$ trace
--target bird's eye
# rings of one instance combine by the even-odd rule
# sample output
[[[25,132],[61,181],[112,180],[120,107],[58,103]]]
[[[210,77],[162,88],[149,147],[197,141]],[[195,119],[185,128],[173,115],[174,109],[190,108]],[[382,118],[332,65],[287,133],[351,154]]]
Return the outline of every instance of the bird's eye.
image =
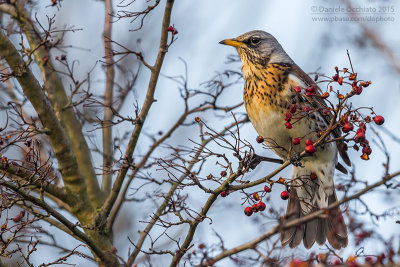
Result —
[[[258,37],[252,37],[250,41],[252,45],[258,45],[256,44],[260,43],[261,39]]]

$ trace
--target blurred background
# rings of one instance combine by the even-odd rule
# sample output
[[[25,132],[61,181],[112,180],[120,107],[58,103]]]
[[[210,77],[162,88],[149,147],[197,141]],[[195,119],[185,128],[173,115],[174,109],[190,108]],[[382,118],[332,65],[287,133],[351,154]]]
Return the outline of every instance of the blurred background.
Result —
[[[174,122],[184,108],[175,82],[169,76],[187,75],[188,88],[206,90],[204,83],[226,68],[240,70],[240,63],[227,64],[227,55],[236,54],[234,48],[218,45],[220,40],[237,36],[251,30],[263,30],[273,34],[293,60],[307,73],[318,72],[330,76],[334,74],[334,66],[350,68],[347,53],[347,49],[359,78],[372,81],[372,85],[365,89],[362,95],[354,99],[354,104],[360,106],[373,106],[375,111],[386,118],[384,129],[379,128],[379,133],[386,146],[391,158],[391,171],[399,170],[400,163],[399,121],[400,105],[400,33],[400,6],[398,1],[392,0],[335,1],[313,0],[306,1],[286,0],[255,1],[204,0],[200,1],[176,1],[172,14],[171,22],[178,31],[177,38],[168,51],[162,70],[155,97],[157,101],[153,106],[143,131],[150,135],[166,129]],[[60,1],[59,5],[51,6],[49,1],[41,0],[36,3],[35,12],[39,21],[46,22],[46,16],[55,16],[56,26],[60,28],[71,27],[82,30],[65,34],[64,40],[65,49],[52,56],[67,54],[68,59],[77,61],[74,72],[78,80],[84,80],[91,70],[91,91],[102,95],[105,87],[104,80],[102,35],[104,18],[104,3],[100,1],[86,1],[78,0]],[[227,198],[218,200],[209,213],[212,223],[205,221],[201,224],[193,241],[195,247],[202,243],[211,246],[219,243],[215,233],[223,237],[225,248],[231,248],[259,236],[276,222],[267,216],[244,216],[241,195],[235,192]],[[143,29],[135,31],[139,22],[131,22],[129,18],[115,19],[112,40],[137,51],[142,51],[147,62],[153,63],[158,51],[163,3],[145,18]],[[119,255],[125,258],[131,246],[128,237],[135,241],[149,217],[148,209],[154,209],[154,202],[127,202],[117,218],[115,244]],[[399,244],[400,225],[395,223],[399,218],[399,197],[389,195],[382,189],[363,198],[373,212],[380,214],[390,210],[395,214],[385,220],[372,220],[370,216],[359,215],[358,220],[362,220],[386,238],[394,236]],[[371,183],[381,178],[384,171],[382,164],[386,159],[383,151],[373,142],[372,147],[374,152],[369,161],[362,161],[359,154],[351,150],[350,155],[356,176]],[[122,114],[133,114],[135,102],[143,103],[150,72],[141,66],[136,83],[122,110]],[[122,86],[138,71],[140,65],[134,55],[123,59],[115,80]],[[187,127],[178,132],[167,144],[193,146],[188,139],[200,140],[196,128]],[[221,106],[242,102],[243,81],[224,92]],[[255,144],[257,134],[249,123],[241,131],[242,138],[253,144],[257,153],[266,156],[273,156],[271,152]],[[362,246],[366,254],[374,254],[381,249],[372,242],[367,241],[358,246],[351,240],[343,255],[352,255]],[[121,7],[129,1],[114,1],[114,12],[140,10],[149,5],[148,1],[137,1],[127,7]],[[218,117],[210,112],[208,117],[201,118],[218,131],[232,121],[231,117]],[[198,208],[208,197],[202,191],[188,192],[187,205]],[[263,163],[249,174],[258,180],[277,167],[271,163]],[[53,260],[60,251],[49,247],[46,253],[32,254],[38,264]],[[146,186],[135,198],[142,198],[162,191],[169,186]],[[273,191],[268,205],[286,210],[286,202],[279,198],[280,190]],[[75,247],[77,242],[53,230],[58,242],[69,248]],[[151,139],[142,135],[137,152],[139,156],[151,143]],[[78,266],[96,266],[93,262],[74,256],[70,261]],[[114,137],[122,136],[125,131],[132,129],[130,124],[122,124],[114,133]],[[169,257],[154,260],[153,266],[169,266]],[[101,146],[101,135],[91,134],[90,139],[93,146]],[[209,163],[204,172],[219,174],[220,169]],[[309,252],[300,248],[296,252],[299,258],[308,256]],[[152,156],[156,158],[165,156],[170,150],[165,149]],[[93,161],[100,166],[102,157],[93,153]],[[315,246],[311,249],[317,253],[326,252],[326,248]],[[231,260],[221,261],[217,266],[231,266]],[[278,175],[290,177],[290,167]],[[188,229],[181,229],[176,234],[184,234]],[[163,229],[154,228],[154,236]],[[3,17],[2,23],[6,23],[7,17]],[[237,112],[244,112],[243,106]],[[143,256],[139,261],[146,262]],[[57,62],[56,67],[63,67]],[[132,188],[139,187],[132,183]],[[68,84],[70,80],[63,81]]]

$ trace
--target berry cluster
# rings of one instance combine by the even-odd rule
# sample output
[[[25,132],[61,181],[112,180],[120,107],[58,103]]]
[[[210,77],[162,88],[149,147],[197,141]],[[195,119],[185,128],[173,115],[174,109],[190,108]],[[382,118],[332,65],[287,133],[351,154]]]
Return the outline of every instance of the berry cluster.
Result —
[[[366,124],[371,122],[371,116],[364,117],[366,118],[360,120],[360,117],[352,114],[351,116],[346,115],[342,116],[339,124],[343,133],[348,135],[355,131],[354,137],[345,140],[348,144],[350,141],[354,141],[353,148],[354,150],[359,151],[361,145],[362,148],[361,153],[362,151],[361,158],[364,160],[369,160],[369,155],[373,152],[366,137],[366,132],[367,128]],[[382,125],[384,123],[384,119],[381,115],[377,115],[373,117],[373,121],[378,125]],[[353,129],[357,126],[357,130]]]
[[[327,99],[332,91],[337,97],[338,103],[335,109],[333,104],[328,99],[327,102],[330,106],[316,108],[309,106],[299,106],[292,104],[284,115],[285,125],[287,129],[293,129],[292,121],[295,116],[297,120],[307,117],[310,113],[318,111],[324,115],[334,114],[340,119],[330,131],[333,131],[339,127],[344,135],[343,141],[347,143],[354,142],[353,148],[358,151],[360,145],[362,149],[361,159],[368,160],[372,150],[366,137],[366,125],[373,121],[378,125],[382,125],[385,121],[383,116],[375,114],[371,107],[370,109],[373,117],[368,116],[364,117],[359,113],[359,109],[351,110],[351,105],[347,104],[348,99],[363,92],[363,88],[367,87],[372,83],[369,81],[363,81],[357,80],[357,73],[351,72],[346,68],[342,70],[335,66],[335,74],[331,77],[325,77],[329,80],[322,81],[328,83],[326,92],[318,92],[315,83],[306,88],[296,87],[293,90],[298,94],[302,94],[302,97],[308,99],[312,102],[318,98]],[[334,91],[333,86],[336,82],[340,87],[346,84],[351,86],[351,91],[345,94],[340,93],[340,90]],[[305,149],[308,154],[312,154],[316,151],[312,140],[308,138]],[[297,137],[292,140],[293,145],[300,145],[302,137]],[[353,131],[355,135],[351,138],[347,138]],[[315,134],[319,137],[323,132]],[[317,75],[315,81],[319,78]]]
[[[335,67],[336,74],[332,77],[332,82],[337,82],[340,86],[344,82],[351,85],[352,91],[345,96],[338,93],[338,97],[340,94],[343,98],[337,97],[343,100],[341,103],[339,100],[339,106],[341,106],[341,110],[343,115],[340,118],[339,125],[343,133],[347,136],[355,131],[353,138],[345,139],[345,142],[353,141],[354,143],[353,148],[358,151],[360,145],[362,148],[362,153],[361,158],[364,160],[369,160],[369,155],[373,152],[366,137],[366,125],[372,121],[370,116],[363,117],[357,110],[352,110],[347,106],[345,101],[349,98],[355,95],[359,95],[363,92],[363,88],[368,87],[371,83],[371,81],[357,81],[357,73],[353,72],[349,72],[348,68],[344,68],[343,71],[339,71],[338,67]],[[377,125],[381,125],[385,122],[383,116],[377,115],[371,109],[373,116],[374,114],[373,120]],[[339,73],[343,73],[342,77]],[[355,130],[355,126],[357,129]]]
[[[355,244],[358,246],[366,239],[370,237],[371,237],[372,233],[372,231],[367,231],[363,230],[359,232],[355,235]]]
[[[250,216],[254,213],[256,213],[260,211],[264,211],[266,207],[265,203],[261,201],[262,196],[271,192],[272,190],[272,186],[266,185],[265,184],[263,194],[260,198],[260,195],[256,192],[252,194],[252,199],[255,203],[251,206],[247,206],[244,210],[245,215]],[[290,195],[288,191],[287,192],[286,190],[281,192],[281,199],[286,200],[288,199]],[[285,180],[282,178],[278,178],[280,179],[276,182],[278,183],[285,184]],[[221,195],[222,197],[222,192]]]
[[[296,146],[301,144],[304,138],[305,150],[309,156],[316,152],[315,139],[320,137],[328,132],[338,132],[339,128],[343,134],[340,138],[344,143],[346,150],[349,142],[354,142],[353,148],[358,151],[362,146],[362,152],[361,159],[368,160],[372,150],[366,137],[367,124],[373,122],[377,125],[382,125],[385,121],[383,116],[375,114],[372,108],[363,108],[371,110],[372,117],[361,115],[359,111],[361,108],[355,109],[351,109],[352,106],[347,102],[349,98],[362,93],[364,88],[368,87],[372,83],[369,81],[363,81],[357,80],[357,73],[351,72],[346,68],[340,70],[335,66],[336,73],[331,77],[324,77],[329,80],[322,81],[328,83],[327,88],[325,92],[319,92],[316,83],[306,88],[296,87],[293,90],[298,94],[302,94],[302,98],[309,99],[310,104],[306,105],[291,104],[284,115],[285,125],[287,129],[292,129],[294,121],[297,122],[302,119],[308,117],[312,117],[311,113],[318,112],[323,116],[332,115],[339,120],[329,128],[313,134],[317,137],[313,137],[306,139],[306,136],[292,138],[292,145]],[[270,193],[273,186],[266,185],[262,196],[260,197],[257,193],[253,193],[251,200],[253,204],[244,208],[244,213],[249,216],[260,211],[264,211],[266,207],[265,203],[260,200],[265,193]],[[334,91],[332,85],[337,84],[340,86],[351,85],[351,91],[346,93],[340,93],[340,90]],[[285,200],[289,199],[290,195],[289,191],[286,190],[281,193],[281,199]],[[311,105],[320,98],[327,100],[325,105]],[[260,144],[265,142],[264,136],[257,136],[256,142]],[[288,186],[282,177],[274,183],[284,184],[288,189]],[[335,95],[336,106],[328,99],[331,95]],[[230,193],[227,191],[223,191],[220,196],[225,197]],[[315,82],[319,78],[316,74]]]
[[[296,113],[297,109],[297,108],[296,104],[292,104],[288,111],[288,112],[285,113],[285,125],[287,129],[292,129],[291,119],[292,119],[294,113]]]

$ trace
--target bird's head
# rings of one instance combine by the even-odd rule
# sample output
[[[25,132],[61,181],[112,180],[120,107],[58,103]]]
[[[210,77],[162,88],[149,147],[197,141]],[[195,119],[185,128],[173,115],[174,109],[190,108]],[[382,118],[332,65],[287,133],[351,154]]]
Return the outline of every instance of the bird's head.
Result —
[[[250,31],[235,38],[223,40],[219,43],[231,46],[236,47],[242,63],[242,68],[245,78],[253,73],[258,69],[262,68],[271,63],[293,63],[292,59],[288,56],[279,43],[271,34],[263,31]]]

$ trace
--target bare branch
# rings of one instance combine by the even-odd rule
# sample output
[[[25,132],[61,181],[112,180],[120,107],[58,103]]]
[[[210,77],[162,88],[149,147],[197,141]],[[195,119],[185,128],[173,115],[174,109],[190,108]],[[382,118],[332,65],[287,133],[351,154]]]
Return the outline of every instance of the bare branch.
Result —
[[[309,214],[301,218],[290,221],[277,224],[268,231],[261,236],[249,242],[243,244],[234,248],[224,251],[216,256],[211,258],[207,262],[213,264],[225,258],[230,256],[241,252],[245,250],[254,248],[261,242],[269,238],[285,229],[288,229],[294,226],[300,225],[305,223],[311,220],[319,217],[324,215],[325,213],[334,208],[350,201],[356,199],[365,194],[371,192],[369,191],[373,189],[385,184],[389,181],[399,176],[400,175],[400,171],[384,177],[382,179],[375,183],[366,187],[353,195],[345,198],[330,205],[325,209],[316,211]],[[201,264],[200,266],[209,266]]]
[[[79,171],[77,163],[72,151],[70,149],[69,142],[47,98],[44,94],[38,82],[31,72],[29,68],[26,67],[25,63],[13,45],[4,34],[0,31],[0,53],[7,61],[12,70],[16,75],[19,82],[25,94],[35,108],[47,133],[52,146],[60,165],[60,171],[66,184],[67,188],[73,192],[83,200],[87,198],[85,183]]]
[[[154,101],[154,95],[160,72],[164,59],[168,49],[168,32],[167,30],[170,24],[172,9],[174,2],[173,0],[169,0],[166,4],[162,25],[161,36],[159,51],[155,64],[152,70],[145,101],[142,108],[133,131],[130,138],[127,149],[124,156],[125,160],[125,166],[121,168],[113,185],[111,192],[108,196],[102,208],[102,210],[98,218],[101,223],[99,224],[104,224],[117,198],[129,168],[130,168],[132,160],[132,156],[148,113]]]
[[[106,65],[106,87],[104,97],[104,107],[103,142],[103,171],[102,190],[107,196],[110,192],[112,183],[112,174],[107,169],[112,165],[113,159],[112,127],[111,129],[112,124],[108,124],[113,120],[113,112],[111,107],[113,103],[114,77],[115,77],[114,62],[112,54],[112,43],[107,40],[112,39],[112,23],[111,19],[113,15],[113,9],[111,0],[104,0],[105,8],[105,14],[104,31],[103,35]]]

